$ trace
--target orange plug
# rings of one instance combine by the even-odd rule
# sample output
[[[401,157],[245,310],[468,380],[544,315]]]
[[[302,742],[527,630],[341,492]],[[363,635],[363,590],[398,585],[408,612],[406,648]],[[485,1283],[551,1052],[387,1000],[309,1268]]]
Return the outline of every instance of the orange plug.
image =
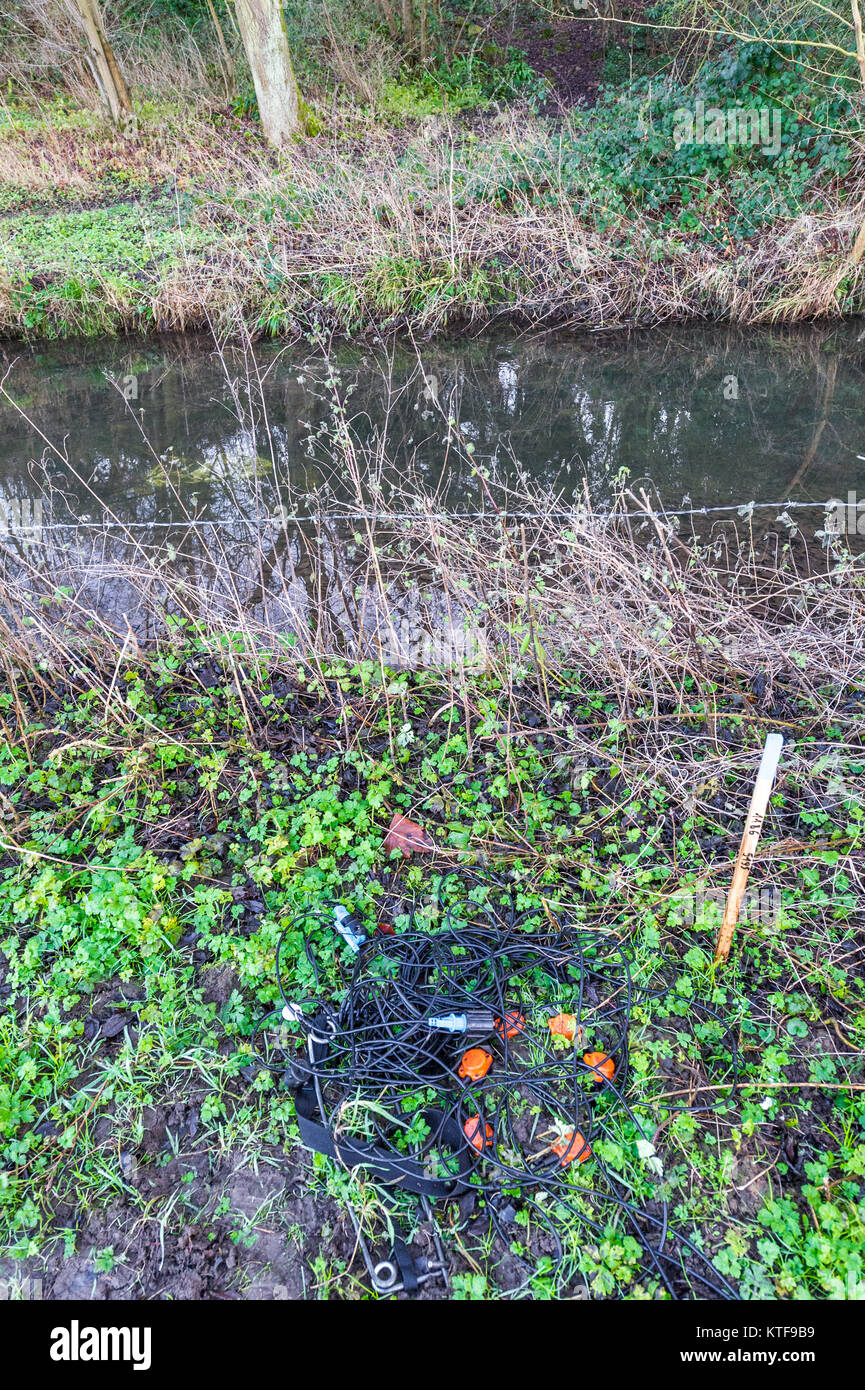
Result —
[[[551,1149],[560,1159],[562,1167],[574,1161],[584,1162],[592,1156],[592,1151],[579,1131],[569,1130],[561,1140],[551,1145]]]
[[[475,1114],[465,1121],[462,1128],[467,1140],[478,1152],[482,1152],[485,1148],[491,1146],[493,1137],[492,1126],[487,1122],[483,1122],[483,1133],[480,1114]]]
[[[525,1029],[525,1016],[518,1008],[506,1012],[503,1019],[495,1018],[495,1031],[503,1041],[506,1035],[509,1040],[516,1036]]]
[[[480,1080],[488,1073],[493,1061],[492,1055],[483,1048],[472,1048],[464,1053],[458,1069],[458,1075],[465,1079]]]
[[[611,1081],[615,1073],[615,1065],[612,1059],[605,1052],[586,1052],[583,1056],[584,1063],[589,1067],[594,1068],[592,1075],[592,1080],[600,1084],[604,1076]]]
[[[575,1016],[571,1014],[560,1013],[547,1021],[551,1034],[562,1036],[569,1042],[573,1042],[577,1035],[582,1039],[582,1028],[578,1029]]]

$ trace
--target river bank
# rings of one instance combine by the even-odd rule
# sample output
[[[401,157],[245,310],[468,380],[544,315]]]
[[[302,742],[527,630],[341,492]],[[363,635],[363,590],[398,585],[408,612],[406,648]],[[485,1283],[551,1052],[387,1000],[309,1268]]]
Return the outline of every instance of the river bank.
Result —
[[[331,332],[366,337],[401,328],[425,335],[449,327],[511,322],[601,329],[693,319],[726,320],[741,324],[796,322],[865,310],[865,272],[848,261],[861,221],[865,168],[857,143],[812,136],[784,164],[749,150],[714,168],[715,151],[677,149],[671,133],[675,94],[649,105],[638,96],[608,96],[605,104],[553,118],[517,108],[408,119],[390,129],[358,118],[304,139],[281,156],[265,149],[252,122],[223,110],[204,121],[181,107],[153,104],[133,139],[110,131],[98,117],[57,107],[36,123],[15,112],[0,131],[0,335],[32,339],[208,328],[225,337]]]

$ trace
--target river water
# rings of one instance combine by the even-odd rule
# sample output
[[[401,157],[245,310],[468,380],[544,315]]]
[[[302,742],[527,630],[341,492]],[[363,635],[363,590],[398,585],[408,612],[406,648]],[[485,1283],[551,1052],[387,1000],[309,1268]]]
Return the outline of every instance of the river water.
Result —
[[[410,470],[457,508],[484,503],[470,465],[481,464],[491,478],[518,488],[524,475],[569,497],[585,477],[596,505],[609,498],[619,469],[628,469],[631,487],[650,482],[668,508],[734,507],[747,502],[820,504],[830,497],[865,492],[865,330],[860,321],[784,331],[696,327],[611,336],[488,336],[386,348],[335,347],[328,361],[305,345],[259,345],[249,354],[218,352],[208,340],[88,342],[65,347],[3,350],[6,398],[0,398],[0,487],[3,499],[25,505],[42,483],[42,460],[53,492],[42,525],[115,518],[143,529],[187,517],[222,523],[275,510],[294,490],[307,493],[324,481],[327,446],[308,442],[331,419],[335,392],[362,447],[381,442],[395,473]],[[448,446],[447,418],[474,453]]]
[[[645,333],[588,336],[488,334],[418,344],[334,345],[328,355],[304,343],[257,345],[243,353],[201,338],[86,342],[47,348],[0,347],[0,541],[27,546],[27,565],[41,567],[40,585],[64,585],[95,608],[141,627],[141,574],[162,603],[169,572],[196,588],[236,592],[260,609],[279,593],[282,606],[267,622],[292,626],[289,608],[304,614],[325,570],[332,580],[350,551],[351,524],[339,531],[339,500],[360,497],[373,514],[406,479],[435,497],[436,507],[468,515],[489,511],[493,500],[527,516],[550,491],[566,506],[587,492],[595,507],[606,508],[622,480],[680,515],[681,531],[751,524],[738,510],[755,502],[756,525],[810,542],[822,527],[828,499],[865,499],[865,329],[859,320],[797,329],[745,331],[719,326],[673,327]],[[310,542],[308,517],[328,511],[330,532]]]

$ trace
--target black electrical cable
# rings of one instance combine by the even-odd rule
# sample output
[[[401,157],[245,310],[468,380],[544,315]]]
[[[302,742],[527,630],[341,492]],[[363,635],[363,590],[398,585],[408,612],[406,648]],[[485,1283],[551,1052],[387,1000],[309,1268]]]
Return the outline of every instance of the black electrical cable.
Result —
[[[253,1043],[275,1016],[306,1031],[306,1056],[292,1065],[286,1046],[275,1050],[284,1060],[259,1059],[273,1070],[291,1067],[294,1083],[312,1086],[320,1119],[336,1146],[372,1144],[376,1162],[385,1161],[389,1181],[416,1180],[420,1170],[452,1184],[452,1196],[483,1201],[493,1229],[529,1272],[545,1257],[564,1284],[576,1272],[575,1251],[585,1233],[598,1240],[618,1213],[641,1249],[644,1275],[657,1277],[668,1295],[736,1299],[736,1291],[693,1240],[669,1227],[667,1198],[660,1194],[649,1210],[630,1200],[626,1181],[599,1157],[594,1144],[612,1133],[612,1119],[626,1115],[654,1158],[651,1137],[628,1100],[629,1036],[634,1006],[663,998],[668,989],[639,987],[623,942],[601,928],[562,924],[550,904],[518,911],[516,885],[468,870],[450,870],[437,884],[438,928],[417,929],[417,903],[412,906],[405,931],[370,934],[352,917],[359,947],[349,983],[337,1008],[290,1001],[279,959],[287,934],[314,920],[333,926],[335,904],[310,908],[286,926],[275,951],[277,982],[285,1008],[271,1011],[254,1030]],[[723,1030],[723,1079],[736,1092],[739,1063],[734,1034],[715,1011],[691,999],[688,1014]],[[670,1106],[662,1099],[636,1103],[640,1112],[705,1113],[723,1104]],[[304,951],[318,986],[319,978],[309,938],[304,932]]]

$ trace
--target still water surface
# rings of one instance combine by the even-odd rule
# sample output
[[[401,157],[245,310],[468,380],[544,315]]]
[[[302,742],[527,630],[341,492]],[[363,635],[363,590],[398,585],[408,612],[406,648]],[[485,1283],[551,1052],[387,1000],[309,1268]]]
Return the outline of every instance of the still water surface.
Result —
[[[329,363],[305,345],[258,344],[251,354],[219,352],[206,340],[93,342],[48,349],[0,349],[5,389],[18,408],[0,396],[0,497],[21,507],[49,481],[42,512],[42,524],[60,526],[77,519],[131,522],[142,540],[185,518],[232,528],[297,501],[326,480],[327,446],[308,442],[332,417],[334,375],[353,435],[362,446],[383,445],[391,477],[412,471],[456,510],[484,506],[484,496],[470,466],[480,462],[492,479],[521,489],[524,476],[569,496],[587,479],[592,499],[601,506],[609,499],[618,470],[629,469],[631,486],[649,481],[668,508],[732,507],[749,502],[823,504],[830,496],[865,495],[865,330],[861,321],[783,331],[693,327],[614,336],[486,336],[376,350],[352,346],[335,347]],[[474,454],[447,446],[449,416]],[[822,523],[818,505],[801,517],[812,531]]]

